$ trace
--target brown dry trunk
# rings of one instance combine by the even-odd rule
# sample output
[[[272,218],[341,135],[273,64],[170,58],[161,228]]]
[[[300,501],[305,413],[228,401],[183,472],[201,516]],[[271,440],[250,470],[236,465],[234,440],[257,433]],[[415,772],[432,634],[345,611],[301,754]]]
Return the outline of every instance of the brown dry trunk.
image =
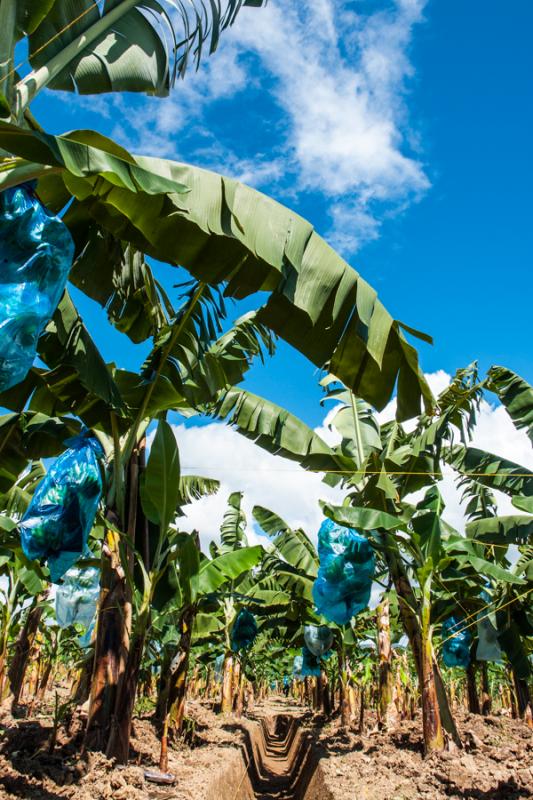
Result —
[[[325,716],[329,718],[331,716],[332,710],[330,699],[330,695],[327,675],[324,670],[321,670],[320,680],[322,688],[322,708]]]
[[[30,654],[41,619],[43,610],[41,603],[46,597],[47,593],[36,596],[29,610],[23,627],[20,632],[15,645],[15,652],[8,674],[12,696],[12,706],[15,707],[19,703],[29,661]]]
[[[361,684],[360,691],[360,701],[359,714],[358,731],[359,735],[362,735],[364,731],[364,726],[365,704],[365,687]]]
[[[515,688],[517,708],[518,715],[521,719],[525,719],[529,727],[533,727],[533,708],[528,684],[526,680],[519,678],[513,669],[513,679]]]
[[[94,652],[86,660],[80,670],[78,678],[73,688],[72,695],[73,702],[78,706],[84,705],[90,696],[91,680],[94,668]]]
[[[471,714],[480,714],[481,712],[476,682],[476,667],[475,662],[471,659],[467,668],[466,669],[466,681],[467,687],[468,709]]]
[[[225,714],[231,713],[233,709],[233,680],[234,658],[232,651],[227,651],[225,655],[223,666],[222,686],[221,707],[221,712]]]
[[[237,718],[243,717],[242,716],[244,708],[244,671],[241,663],[239,666],[239,678],[238,683],[236,688],[235,709],[235,713]]]
[[[356,717],[356,698],[355,691],[354,687],[350,683],[347,688],[347,692],[349,707],[350,720]]]
[[[307,705],[311,706],[313,703],[313,693],[310,679],[307,675],[304,679],[304,698]]]
[[[140,470],[145,466],[145,439],[131,454],[127,477],[127,541],[124,546],[124,565],[121,559],[120,535],[110,528],[106,533],[106,542],[102,552],[101,588],[98,613],[95,646],[94,669],[91,687],[89,714],[84,745],[84,749],[104,750],[122,763],[127,763],[132,717],[144,645],[146,627],[149,617],[140,623],[130,652],[130,642],[133,612],[130,584],[124,570],[133,575],[134,555],[129,542],[135,541],[144,550],[145,566],[149,570],[147,544],[147,524],[140,505],[139,488]],[[111,509],[108,513],[116,529],[121,527],[119,517]]]
[[[397,711],[394,701],[394,678],[392,668],[392,652],[390,634],[390,605],[388,599],[384,599],[377,608],[378,651],[379,661],[378,688],[378,719],[380,727],[387,729],[393,727],[397,722]]]
[[[195,613],[193,608],[187,608],[181,616],[180,621],[181,637],[180,635],[179,651],[176,663],[171,670],[172,675],[168,703],[168,710],[172,727],[178,735],[182,732],[187,690],[187,679],[192,633],[194,623]]]
[[[482,661],[481,664],[481,686],[482,694],[481,709],[482,715],[486,716],[490,714],[492,709],[492,700],[490,692],[490,687],[488,671],[488,665],[486,661]]]
[[[145,625],[141,622],[140,626],[141,630],[132,640],[125,666],[117,689],[115,705],[115,710],[111,718],[109,738],[106,749],[106,757],[115,759],[118,764],[128,764],[130,741],[133,715],[142,658],[144,652],[145,634]]]
[[[241,663],[237,656],[235,656],[234,663],[232,679],[232,709],[234,713],[237,708],[238,697],[241,677]]]
[[[444,740],[435,678],[434,663],[434,655],[432,642],[431,609],[431,575],[428,575],[421,588],[422,592],[421,627],[422,653],[422,685],[421,689],[424,744],[425,754],[444,749]]]
[[[117,695],[120,681],[124,674],[128,655],[131,624],[131,604],[129,600],[125,575],[120,561],[119,544],[119,535],[110,528],[106,533],[106,541],[102,556],[101,587],[96,632],[94,668],[91,685],[89,713],[84,745],[84,749],[104,750],[108,741],[113,713],[116,707]]]

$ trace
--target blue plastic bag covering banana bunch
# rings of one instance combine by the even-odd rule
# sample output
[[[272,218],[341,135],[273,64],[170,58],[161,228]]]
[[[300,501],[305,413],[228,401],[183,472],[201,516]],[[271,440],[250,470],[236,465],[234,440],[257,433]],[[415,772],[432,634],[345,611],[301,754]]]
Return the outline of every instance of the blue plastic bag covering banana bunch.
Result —
[[[85,649],[91,646],[94,632],[96,625],[96,618],[93,619],[86,631],[83,635],[78,638],[78,643],[81,648]]]
[[[317,677],[321,675],[320,656],[314,655],[305,645],[302,649],[302,660],[301,675],[304,677]]]
[[[322,656],[330,650],[333,644],[334,635],[332,630],[326,626],[320,626],[308,625],[304,627],[304,638],[307,648],[316,656]]]
[[[477,628],[478,642],[476,650],[476,659],[479,661],[490,661],[497,662],[502,660],[502,653],[498,638],[498,633],[490,618],[487,614],[487,609],[492,603],[491,597],[486,591],[482,591],[480,596],[487,608],[483,609],[477,616]]]
[[[257,624],[253,614],[246,609],[242,609],[237,616],[231,631],[231,649],[235,652],[247,649],[251,647],[257,635]]]
[[[442,655],[444,664],[448,667],[460,667],[467,668],[470,662],[470,648],[472,640],[472,636],[469,630],[465,628],[466,622],[456,617],[452,616],[443,622],[441,635],[443,640]]]
[[[214,669],[215,679],[219,680],[222,678],[224,659],[224,654],[220,654],[215,660],[214,665]]]
[[[89,629],[95,616],[100,589],[100,570],[96,567],[89,567],[81,568],[73,566],[63,575],[63,580],[56,593],[55,606],[57,623],[62,628],[66,628],[74,624],[79,624]],[[85,554],[90,557],[90,553]]]
[[[497,630],[489,619],[481,613],[477,621],[477,628],[478,642],[476,652],[476,659],[479,661],[487,661],[498,662],[502,660],[502,653],[498,638]]]
[[[293,676],[297,679],[301,679],[302,677],[303,655],[298,655],[294,657],[293,666]]]
[[[25,555],[32,560],[47,561],[52,582],[56,583],[87,549],[88,537],[94,523],[103,488],[99,459],[103,457],[102,447],[96,438],[86,433],[65,441],[69,447],[54,463],[38,486],[20,524],[21,544]]]
[[[24,380],[34,361],[39,337],[50,320],[64,291],[74,255],[74,244],[68,229],[61,219],[50,214],[35,195],[32,184],[23,184],[17,187],[6,189],[0,195],[0,391],[4,391]]]
[[[373,551],[367,539],[354,530],[337,524],[328,518],[321,525],[318,536],[318,553],[320,561],[318,576],[313,585],[313,597],[317,612],[331,622],[341,625],[346,624],[358,613],[368,606],[375,567],[375,559]]]

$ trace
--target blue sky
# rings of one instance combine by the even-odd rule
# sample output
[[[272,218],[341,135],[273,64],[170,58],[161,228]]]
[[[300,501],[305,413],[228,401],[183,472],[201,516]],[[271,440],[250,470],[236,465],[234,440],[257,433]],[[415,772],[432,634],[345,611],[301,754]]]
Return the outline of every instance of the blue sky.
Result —
[[[293,0],[271,0],[266,10],[244,9],[234,29],[225,36],[218,52],[163,100],[135,96],[83,98],[47,92],[34,103],[33,111],[46,129],[59,133],[73,128],[94,127],[135,151],[185,160],[239,177],[280,200],[311,220],[378,291],[385,305],[396,317],[435,336],[435,345],[420,348],[425,372],[451,372],[477,358],[483,370],[494,363],[506,364],[533,381],[530,334],[531,273],[533,265],[533,235],[530,188],[533,181],[531,81],[533,4],[528,0],[508,0],[504,8],[494,0],[392,0],[388,2],[321,0],[306,5]],[[277,401],[315,425],[323,419],[314,367],[282,344],[272,363],[252,369],[248,387]],[[142,362],[142,353],[102,329],[99,312],[88,301],[80,301],[85,320],[106,357],[130,369]]]

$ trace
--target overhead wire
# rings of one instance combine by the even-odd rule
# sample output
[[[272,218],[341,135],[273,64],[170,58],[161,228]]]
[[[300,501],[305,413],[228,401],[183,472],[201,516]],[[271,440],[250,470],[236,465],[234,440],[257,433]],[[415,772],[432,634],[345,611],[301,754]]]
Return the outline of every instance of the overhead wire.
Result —
[[[382,475],[382,470],[364,470],[312,468],[298,467],[290,469],[280,469],[276,467],[257,469],[250,467],[235,468],[224,465],[219,466],[227,472],[279,472],[294,473],[303,471],[313,473],[341,474],[352,475]],[[499,471],[491,472],[465,472],[461,471],[460,476],[479,477],[533,478],[533,472],[519,472],[521,473]],[[393,471],[385,470],[386,476],[418,476],[443,477],[441,471]],[[192,470],[204,469],[200,466],[192,466],[184,465],[181,469]]]

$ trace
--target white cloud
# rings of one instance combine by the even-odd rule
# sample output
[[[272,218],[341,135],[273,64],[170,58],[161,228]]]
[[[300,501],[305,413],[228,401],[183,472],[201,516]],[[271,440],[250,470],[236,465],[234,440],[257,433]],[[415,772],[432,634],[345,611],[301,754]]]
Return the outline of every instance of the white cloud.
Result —
[[[113,134],[135,149],[189,159],[199,156],[202,163],[269,189],[284,176],[288,179],[276,187],[277,192],[319,192],[328,202],[331,228],[328,237],[343,251],[354,251],[363,243],[378,236],[382,214],[404,208],[407,201],[429,188],[429,182],[423,164],[408,152],[407,144],[416,138],[410,130],[405,98],[406,82],[414,73],[407,54],[415,26],[422,21],[426,0],[396,0],[385,9],[358,15],[347,0],[323,0],[307,5],[293,0],[271,0],[264,9],[243,9],[232,29],[225,32],[216,55],[204,59],[198,74],[191,71],[167,100],[148,98],[133,120],[122,112]],[[241,120],[253,143],[253,124],[257,125],[257,107],[251,124],[244,91],[254,85],[266,93],[261,122],[262,149],[243,160],[223,126],[228,115]],[[217,101],[216,113],[205,116]]]
[[[205,498],[186,507],[186,518],[179,523],[184,530],[198,530],[204,547],[209,541],[219,538],[219,531],[230,492],[243,491],[243,506],[248,522],[247,532],[252,543],[258,540],[253,526],[252,507],[257,504],[269,508],[284,519],[293,527],[301,527],[315,538],[323,516],[317,503],[319,499],[339,501],[341,497],[340,493],[322,483],[319,475],[305,471],[289,460],[267,453],[223,423],[213,423],[200,427],[173,426],[180,449],[180,458],[184,472],[203,475],[221,480],[221,487],[217,495]]]

